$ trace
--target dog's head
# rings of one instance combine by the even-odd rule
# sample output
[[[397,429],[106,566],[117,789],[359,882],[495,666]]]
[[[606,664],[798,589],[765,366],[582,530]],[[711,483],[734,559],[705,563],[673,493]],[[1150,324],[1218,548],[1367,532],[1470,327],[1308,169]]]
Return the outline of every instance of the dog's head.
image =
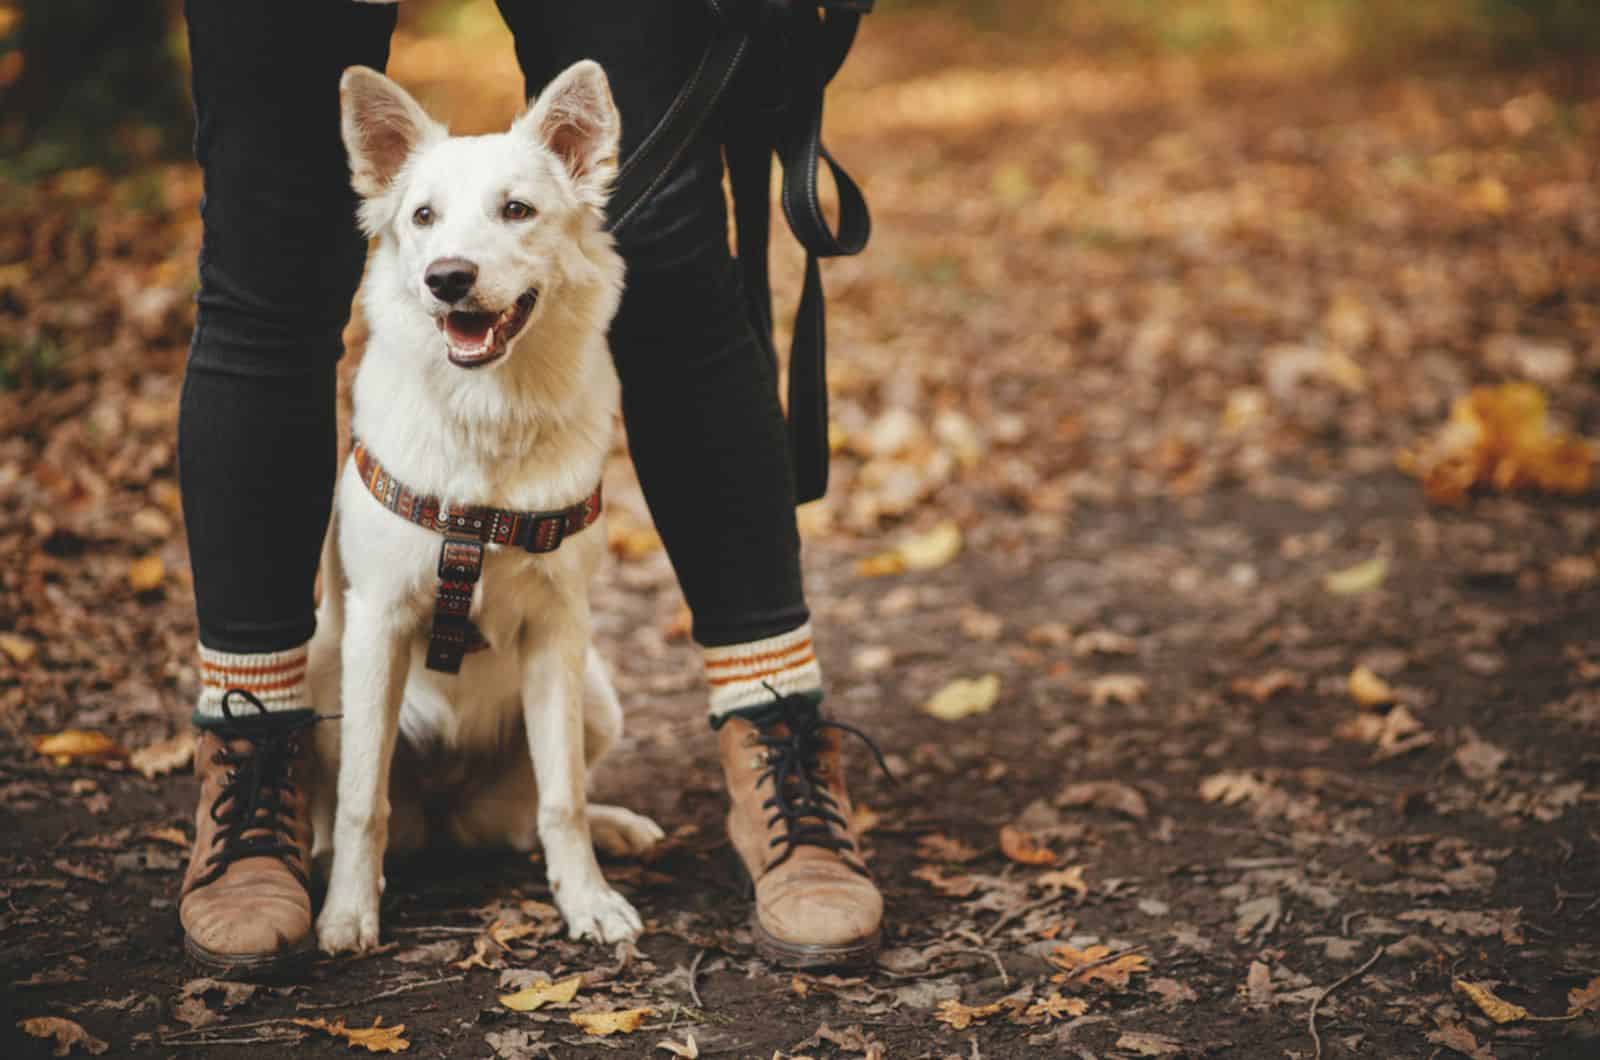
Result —
[[[441,353],[461,368],[479,368],[501,360],[542,312],[541,303],[558,296],[573,267],[571,249],[600,231],[610,181],[615,173],[621,122],[601,66],[586,59],[560,74],[506,133],[454,138],[399,86],[369,67],[351,67],[341,79],[342,130],[356,191],[362,198],[360,219],[369,236],[382,236],[407,300],[434,320],[441,338]]]

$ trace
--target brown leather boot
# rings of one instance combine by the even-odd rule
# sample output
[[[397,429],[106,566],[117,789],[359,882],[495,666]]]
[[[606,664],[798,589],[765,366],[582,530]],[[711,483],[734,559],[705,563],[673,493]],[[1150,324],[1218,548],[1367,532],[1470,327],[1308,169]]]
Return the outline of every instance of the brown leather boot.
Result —
[[[195,841],[182,887],[179,911],[187,953],[214,976],[257,977],[281,973],[314,949],[309,882],[311,828],[306,796],[297,777],[310,767],[310,727],[317,720],[313,710],[270,712],[249,693],[233,689],[223,697],[224,720],[202,722],[195,754],[195,770],[201,784]],[[234,716],[229,701],[241,698],[260,712],[251,717]]]
[[[729,836],[755,887],[755,907],[752,919],[758,950],[770,961],[787,968],[843,967],[868,963],[879,951],[882,898],[861,857],[859,843],[851,825],[851,805],[841,764],[838,731],[849,731],[872,742],[852,727],[822,719],[815,705],[799,696],[782,697],[758,716],[730,715],[719,726],[719,745],[731,802],[728,820]]]

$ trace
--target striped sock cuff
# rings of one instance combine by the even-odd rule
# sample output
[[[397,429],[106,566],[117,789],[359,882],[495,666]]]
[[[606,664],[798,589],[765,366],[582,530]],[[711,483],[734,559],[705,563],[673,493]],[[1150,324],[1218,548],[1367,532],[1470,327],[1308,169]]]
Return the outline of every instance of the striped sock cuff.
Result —
[[[255,696],[270,712],[304,709],[312,706],[307,675],[308,648],[305,644],[279,652],[238,654],[208,649],[203,644],[199,646],[202,688],[196,709],[197,716],[222,717],[221,702],[226,691],[234,689],[244,690]]]
[[[775,694],[790,695],[821,691],[821,672],[813,648],[810,622],[794,630],[761,640],[734,645],[705,648],[703,654],[705,671],[710,690],[710,708],[713,718],[728,712],[771,702]]]

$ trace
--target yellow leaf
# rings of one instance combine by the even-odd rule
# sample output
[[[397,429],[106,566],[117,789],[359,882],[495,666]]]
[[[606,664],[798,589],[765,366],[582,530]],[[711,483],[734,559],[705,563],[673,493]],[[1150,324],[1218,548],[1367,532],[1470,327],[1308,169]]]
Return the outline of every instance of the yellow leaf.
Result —
[[[1350,672],[1347,685],[1350,694],[1363,708],[1374,708],[1391,703],[1395,700],[1395,692],[1391,686],[1366,666],[1359,665]]]
[[[602,1012],[573,1014],[569,1017],[571,1022],[583,1029],[586,1034],[603,1037],[616,1033],[633,1033],[641,1027],[645,1018],[653,1013],[653,1009],[646,1007]]]
[[[1011,861],[1025,865],[1050,865],[1055,863],[1056,855],[1034,835],[1011,825],[1005,825],[999,831],[999,843],[1002,853]]]
[[[891,550],[861,559],[856,565],[857,573],[864,577],[878,577],[899,574],[911,570],[930,570],[946,565],[961,552],[963,538],[959,527],[954,521],[946,520],[925,533],[910,535]]]
[[[1002,1001],[980,1006],[967,1006],[955,999],[946,999],[940,1006],[935,1018],[957,1030],[967,1029],[975,1022],[982,1022],[999,1013],[1003,1006]]]
[[[159,588],[165,579],[164,563],[159,555],[152,554],[143,557],[130,564],[127,570],[127,579],[131,588],[136,592],[145,592]]]
[[[521,1012],[534,1011],[547,1004],[569,1004],[576,996],[582,981],[582,974],[572,976],[560,981],[535,983],[516,993],[499,997],[499,1002],[507,1008]]]
[[[1149,971],[1148,958],[1136,953],[1124,953],[1113,957],[1109,947],[1096,945],[1080,951],[1067,943],[1056,947],[1047,959],[1065,972],[1064,981],[1086,983],[1099,981],[1114,988],[1126,987],[1132,974],[1143,973]]]
[[[75,759],[120,759],[126,756],[126,751],[100,732],[86,730],[65,730],[57,733],[36,737],[34,741],[34,748],[39,754],[51,757],[62,766]]]
[[[1506,1024],[1526,1019],[1531,1015],[1528,1010],[1518,1005],[1504,1001],[1486,987],[1455,978],[1452,984],[1454,989],[1467,997],[1486,1015],[1497,1024]]]
[[[951,682],[934,694],[923,707],[925,712],[942,721],[954,721],[976,714],[988,713],[997,701],[1000,689],[1000,680],[997,674],[990,674],[974,679],[958,679]]]
[[[923,570],[934,569],[946,565],[958,555],[962,546],[962,535],[959,527],[954,521],[946,520],[925,533],[911,536],[900,543],[897,550],[906,568],[910,570]]]
[[[59,1017],[36,1017],[19,1021],[18,1026],[26,1033],[33,1037],[55,1039],[53,1055],[59,1057],[67,1056],[75,1046],[81,1045],[86,1052],[95,1055],[104,1054],[109,1048],[107,1043],[91,1035],[79,1023]]]
[[[0,651],[11,658],[18,665],[26,664],[33,658],[37,650],[37,646],[28,638],[12,632],[0,632]]]
[[[129,757],[130,765],[148,780],[188,765],[192,760],[196,743],[193,729],[186,729],[173,737],[136,750]]]
[[[1086,1014],[1089,1004],[1081,998],[1064,997],[1057,991],[1034,1003],[1025,1010],[1024,1016],[1033,1019],[1046,1019],[1057,1020],[1069,1017],[1076,1018]]]
[[[1358,595],[1380,588],[1388,572],[1388,559],[1380,555],[1356,565],[1325,575],[1324,586],[1327,591],[1336,595]]]
[[[382,1017],[375,1017],[373,1025],[367,1028],[348,1028],[342,1019],[330,1022],[324,1018],[311,1019],[293,1018],[290,1022],[346,1040],[351,1048],[361,1048],[373,1053],[395,1053],[409,1050],[410,1042],[402,1036],[406,1025],[381,1026]]]

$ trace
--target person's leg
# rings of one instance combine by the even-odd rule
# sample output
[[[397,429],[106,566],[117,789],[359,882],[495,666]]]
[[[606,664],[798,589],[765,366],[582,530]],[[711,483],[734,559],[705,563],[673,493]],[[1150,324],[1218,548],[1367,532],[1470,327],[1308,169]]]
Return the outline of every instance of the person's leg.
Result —
[[[737,265],[730,256],[720,148],[706,137],[692,148],[618,238],[628,269],[622,303],[609,337],[620,378],[630,449],[648,502],[694,618],[693,635],[701,647],[733,805],[729,828],[757,887],[757,929],[768,955],[795,966],[861,960],[875,949],[882,903],[858,856],[833,731],[821,718],[822,683],[803,593],[793,480],[774,364],[746,315]],[[580,57],[596,59],[606,70],[622,117],[624,158],[654,127],[699,58],[713,28],[693,5],[607,0],[578,5],[501,0],[531,90]],[[756,745],[762,764],[748,769]]]
[[[290,770],[313,716],[306,679],[306,647],[314,626],[313,583],[332,498],[336,453],[335,364],[365,254],[339,130],[338,77],[348,64],[385,65],[394,10],[342,0],[191,0],[186,4],[197,127],[195,154],[205,176],[197,320],[179,407],[179,469],[198,614],[202,684],[194,719],[203,731],[195,765],[202,782],[196,841],[179,906],[189,952],[207,964],[233,971],[263,969],[310,941],[304,801]]]

